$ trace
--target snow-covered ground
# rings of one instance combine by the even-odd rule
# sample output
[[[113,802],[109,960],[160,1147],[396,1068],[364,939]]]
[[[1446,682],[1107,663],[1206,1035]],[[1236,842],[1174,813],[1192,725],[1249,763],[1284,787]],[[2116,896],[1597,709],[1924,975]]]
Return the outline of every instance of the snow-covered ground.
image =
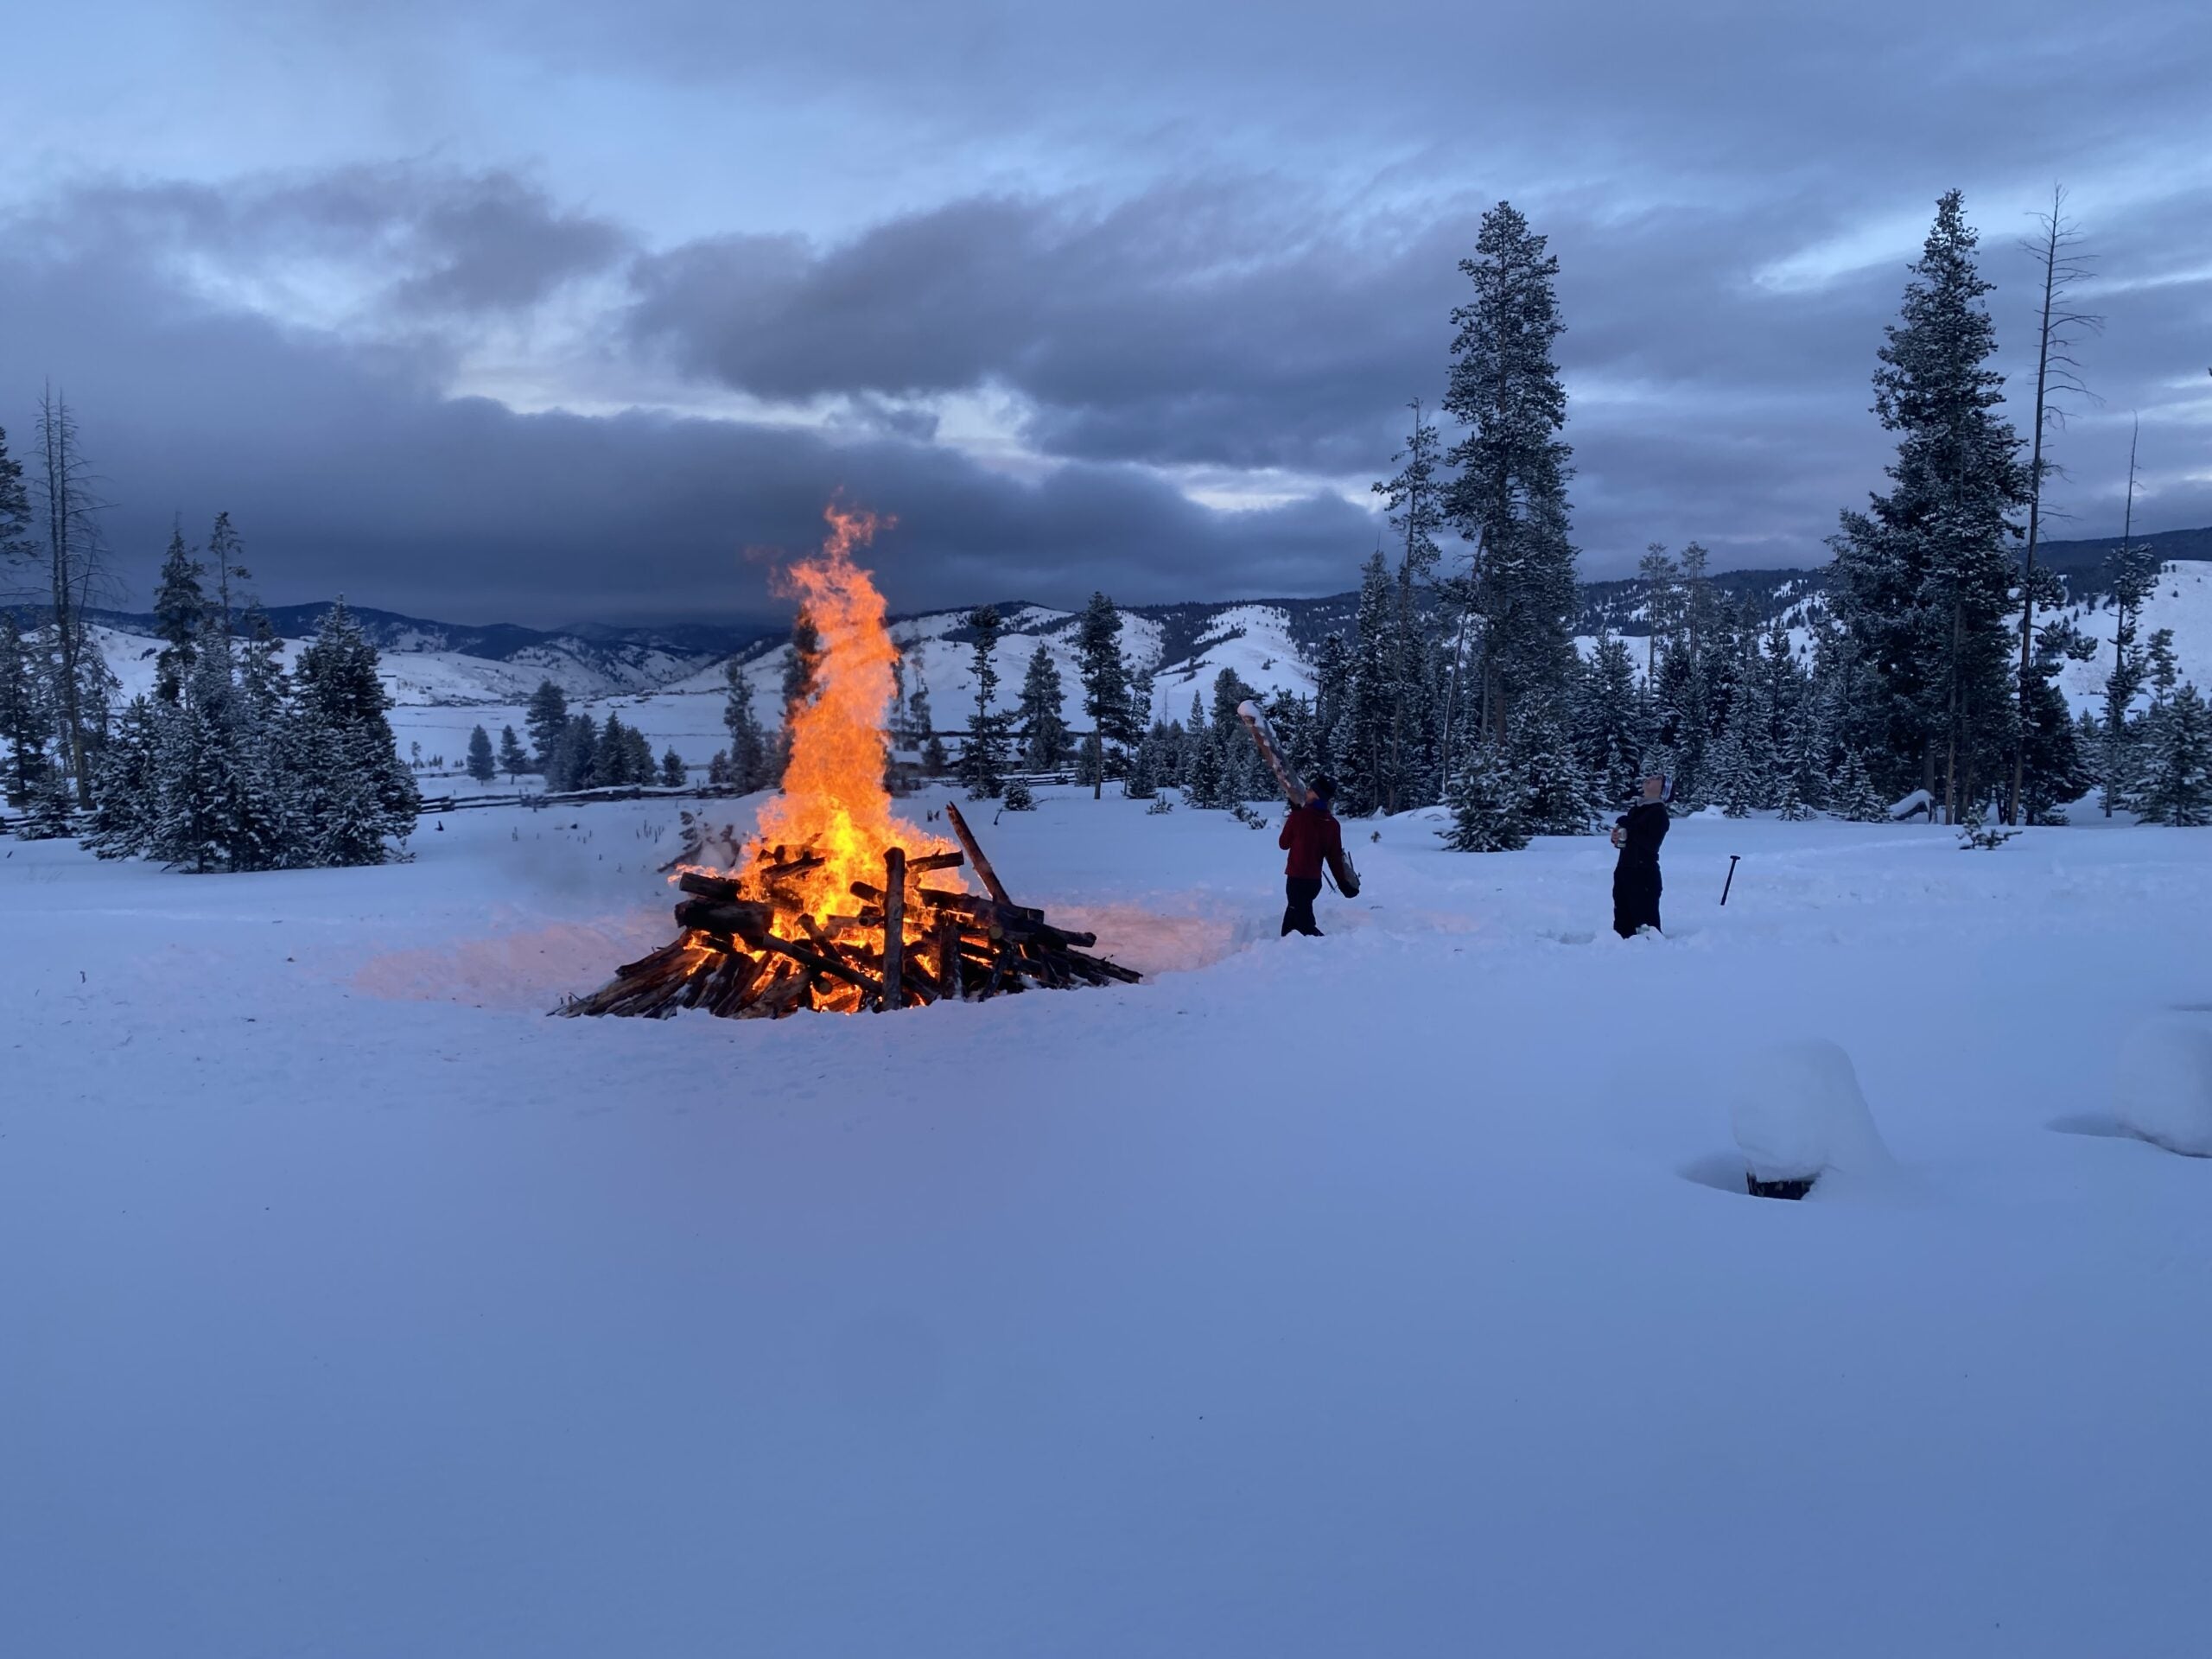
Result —
[[[404,867],[199,879],[96,861],[66,842],[0,847],[0,1649],[28,1656],[556,1656],[2191,1655],[2202,1651],[2212,1445],[2212,1166],[2113,1132],[2114,1063],[2139,1020],[2212,999],[2212,833],[2078,825],[1970,854],[1923,828],[1686,820],[1666,844],[1668,939],[1619,942],[1607,931],[1607,849],[1593,838],[1479,858],[1442,851],[1420,817],[1351,826],[1365,893],[1323,902],[1326,939],[1280,941],[1274,839],[1217,815],[1058,793],[982,830],[1015,896],[1092,926],[1148,983],[849,1019],[558,1021],[543,1010],[666,937],[671,807],[657,802],[426,820]],[[1750,1049],[1801,1036],[1842,1045],[1894,1164],[1790,1204],[1745,1197],[1729,1119]]]

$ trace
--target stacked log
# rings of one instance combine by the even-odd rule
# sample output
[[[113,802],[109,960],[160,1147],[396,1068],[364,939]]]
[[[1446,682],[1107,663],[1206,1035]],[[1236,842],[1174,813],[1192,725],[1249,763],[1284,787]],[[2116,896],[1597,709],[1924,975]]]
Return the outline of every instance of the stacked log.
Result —
[[[620,967],[607,985],[551,1011],[560,1014],[665,1018],[691,1007],[723,1018],[777,1018],[807,1007],[842,1012],[877,1011],[1045,988],[1140,982],[1140,974],[1092,953],[1094,934],[1055,927],[1039,910],[1014,904],[956,805],[945,813],[964,849],[908,857],[902,849],[886,849],[883,883],[852,882],[853,912],[817,918],[783,882],[826,861],[807,849],[765,848],[749,880],[696,870],[683,871],[677,884],[686,897],[673,908],[682,934],[661,950]],[[920,885],[913,876],[970,865],[987,891],[983,896]]]

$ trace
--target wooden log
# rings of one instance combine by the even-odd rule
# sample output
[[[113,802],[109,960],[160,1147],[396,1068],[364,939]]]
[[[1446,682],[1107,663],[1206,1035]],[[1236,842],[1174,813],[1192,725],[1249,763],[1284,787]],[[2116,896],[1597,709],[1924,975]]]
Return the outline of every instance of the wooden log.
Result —
[[[1071,963],[1077,963],[1114,980],[1127,983],[1138,983],[1142,982],[1142,975],[1105,958],[1094,957],[1077,951],[1071,950],[1065,953]]]
[[[963,852],[952,850],[907,859],[906,865],[908,872],[916,874],[941,869],[957,868],[963,864],[966,856]]]
[[[674,909],[675,920],[683,927],[741,938],[757,950],[760,937],[772,925],[773,913],[768,906],[744,901],[724,902],[707,898],[693,898],[680,902]]]
[[[861,989],[863,993],[880,997],[882,994],[880,982],[863,971],[842,961],[822,955],[813,950],[771,934],[763,940],[763,948],[786,956],[812,974],[825,974],[842,979]]]
[[[760,979],[766,957],[753,957],[736,952],[728,958],[722,971],[724,975],[707,1003],[710,1014],[719,1017],[731,1017],[742,1007]]]
[[[993,898],[1004,906],[1014,904],[1009,894],[984,854],[957,804],[948,801],[944,809],[947,817],[976,872]]]
[[[959,1000],[966,995],[960,952],[961,929],[957,916],[941,912],[938,925],[938,977],[941,995]]]
[[[885,939],[882,958],[881,994],[878,1004],[879,1010],[895,1010],[904,1006],[904,939],[906,861],[903,849],[893,847],[885,853],[886,880],[883,900]]]
[[[828,861],[822,855],[808,854],[801,856],[769,865],[759,872],[762,879],[772,881],[822,867]]]
[[[715,875],[702,871],[685,871],[679,877],[677,884],[683,892],[702,898],[722,902],[737,901],[741,896],[741,885],[735,879]]]
[[[627,979],[653,973],[671,963],[684,949],[680,938],[641,958],[620,966],[615,969],[616,979]]]

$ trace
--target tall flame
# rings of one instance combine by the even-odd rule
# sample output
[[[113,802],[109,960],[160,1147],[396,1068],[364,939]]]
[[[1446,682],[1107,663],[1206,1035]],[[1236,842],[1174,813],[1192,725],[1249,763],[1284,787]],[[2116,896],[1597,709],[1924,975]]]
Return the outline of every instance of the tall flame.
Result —
[[[883,883],[885,850],[898,846],[914,855],[950,846],[894,816],[886,783],[888,747],[884,726],[896,694],[893,668],[899,653],[885,625],[886,601],[853,556],[893,521],[833,503],[823,512],[830,531],[818,553],[782,571],[778,590],[798,601],[819,638],[810,691],[789,710],[789,758],[780,793],[764,804],[751,861],[778,846],[818,854],[826,862],[791,883],[805,896],[807,911],[817,919],[852,907],[851,882]],[[963,883],[949,870],[940,882],[957,888]]]

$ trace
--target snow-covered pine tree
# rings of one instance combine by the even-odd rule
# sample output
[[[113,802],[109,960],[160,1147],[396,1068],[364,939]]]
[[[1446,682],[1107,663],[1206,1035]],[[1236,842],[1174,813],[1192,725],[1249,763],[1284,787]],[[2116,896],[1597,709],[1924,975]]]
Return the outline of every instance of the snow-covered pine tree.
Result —
[[[1459,472],[1446,494],[1446,512],[1476,550],[1474,599],[1481,618],[1478,728],[1505,737],[1523,702],[1562,696],[1573,666],[1572,632],[1577,598],[1567,493],[1572,450],[1559,435],[1566,416],[1567,393],[1552,353],[1561,333],[1554,289],[1559,263],[1519,211],[1502,201],[1482,218],[1475,257],[1460,262],[1474,289],[1474,299],[1452,312],[1458,328],[1444,407],[1470,431],[1446,458]]]
[[[1052,653],[1040,642],[1029,658],[1017,708],[1022,764],[1032,772],[1051,771],[1061,765],[1069,747],[1069,732],[1064,716],[1065,693],[1060,671]]]
[[[1738,819],[1749,817],[1753,809],[1755,789],[1752,762],[1738,725],[1732,721],[1717,741],[1708,747],[1707,798],[1721,806],[1726,816]]]
[[[1515,760],[1522,779],[1527,829],[1534,835],[1581,835],[1592,833],[1599,810],[1578,758],[1565,715],[1553,702],[1524,703],[1513,746]]]
[[[1401,468],[1391,479],[1374,483],[1372,492],[1383,497],[1388,521],[1397,535],[1398,563],[1385,652],[1392,679],[1382,810],[1392,813],[1433,801],[1437,756],[1435,666],[1422,594],[1441,557],[1435,537],[1448,522],[1443,507],[1440,446],[1437,429],[1425,420],[1423,403],[1418,397],[1408,404],[1413,426],[1403,448],[1392,460]]]
[[[403,841],[412,832],[421,802],[412,777],[397,753],[387,713],[391,702],[378,677],[378,658],[341,599],[324,614],[316,636],[300,654],[296,680],[302,754],[307,757],[309,782],[301,804],[308,862],[334,865],[376,864],[391,856],[387,841]]]
[[[660,765],[660,783],[664,788],[682,788],[688,780],[688,770],[683,758],[671,744],[664,753]]]
[[[480,783],[491,783],[497,776],[497,764],[493,743],[488,733],[480,723],[473,728],[468,742],[466,766],[467,775]]]
[[[1383,810],[1396,789],[1390,748],[1395,679],[1393,644],[1395,608],[1394,595],[1386,559],[1379,548],[1363,566],[1357,626],[1350,649],[1344,708],[1338,726],[1337,810],[1345,817],[1364,817]]]
[[[618,712],[611,710],[596,734],[591,787],[617,786],[634,781],[629,768],[628,728],[620,721]]]
[[[728,783],[741,793],[749,793],[772,784],[772,746],[754,711],[753,688],[734,655],[725,663],[725,702],[722,719],[731,740],[728,751]],[[917,700],[925,701],[925,693],[917,693]]]
[[[566,735],[569,719],[568,702],[562,688],[546,677],[533,694],[525,709],[525,727],[530,734],[535,755],[535,770],[548,776],[550,787],[561,788],[566,785],[551,782],[551,772],[556,750]]]
[[[200,874],[229,867],[240,786],[232,740],[235,717],[228,646],[219,621],[210,614],[194,652],[194,665],[175,709],[164,719],[156,761],[157,803],[148,842],[149,855],[166,864]]]
[[[1862,757],[1856,749],[1847,750],[1843,767],[1832,794],[1834,810],[1848,821],[1861,823],[1884,822],[1888,811],[1867,771]]]
[[[2024,684],[2026,698],[2020,762],[2024,817],[2030,824],[2063,824],[2067,820],[2066,808],[2090,791],[2097,780],[2058,679],[2067,661],[2094,661],[2099,645],[2051,605],[2052,618],[2037,629],[2028,676]]]
[[[1118,645],[1122,620],[1110,600],[1103,591],[1095,591],[1077,622],[1078,672],[1084,693],[1084,710],[1101,747],[1098,760],[1090,771],[1095,799],[1103,795],[1106,746],[1130,741],[1129,719],[1130,703],[1128,674]]]
[[[2105,575],[2113,593],[2113,666],[2104,687],[2101,751],[2099,759],[2102,778],[2101,798],[2105,817],[2111,817],[2115,808],[2128,806],[2128,785],[2138,769],[2136,729],[2130,713],[2145,684],[2150,668],[2149,655],[2139,640],[2142,607],[2156,588],[2161,565],[2152,550],[2132,541],[2132,508],[2139,477],[2135,444],[2133,436],[2121,541],[2105,560]]]
[[[567,716],[543,768],[548,789],[562,792],[596,786],[601,780],[598,775],[599,731],[597,722],[587,711]]]
[[[2146,748],[2138,808],[2145,822],[2179,827],[2201,827],[2212,823],[2212,712],[2192,683],[2187,683],[2165,700]]]
[[[1799,702],[1782,758],[1777,801],[1783,821],[1798,822],[1811,819],[1829,805],[1832,797],[1827,771],[1828,746],[1815,700],[1808,695]]]
[[[1004,626],[997,608],[986,605],[969,613],[966,621],[975,635],[972,671],[976,700],[960,760],[960,776],[971,799],[995,798],[1002,791],[1007,769],[1004,734],[1007,717],[995,708],[999,677],[994,655]]]
[[[154,703],[142,694],[128,704],[104,751],[96,785],[94,812],[86,843],[100,858],[115,859],[138,856],[147,851],[159,805],[157,763],[162,729]]]
[[[638,727],[631,726],[626,729],[623,747],[625,779],[630,783],[649,786],[655,783],[658,774],[657,765],[645,734]]]
[[[1004,810],[1011,811],[1034,811],[1037,806],[1033,793],[1026,779],[1017,776],[1008,780],[1004,787],[1002,803]]]
[[[1639,762],[1649,739],[1649,728],[1637,685],[1634,664],[1626,644],[1617,635],[1602,631],[1592,656],[1578,669],[1569,704],[1572,741],[1580,766],[1599,804],[1624,806],[1636,798],[1642,774]]]
[[[258,602],[249,601],[237,640],[225,644],[237,666],[231,704],[230,748],[238,790],[230,825],[229,860],[232,869],[270,869],[298,864],[307,855],[290,683],[283,664],[282,644]]]
[[[198,640],[207,617],[207,601],[200,583],[204,568],[193,558],[179,527],[175,527],[163,561],[154,600],[155,632],[165,642],[157,656],[155,697],[164,704],[175,705],[192,669]]]
[[[43,785],[48,762],[45,747],[48,728],[30,645],[9,610],[0,607],[0,741],[7,744],[3,793],[9,807],[25,810]]]
[[[1166,727],[1157,721],[1139,741],[1131,757],[1128,770],[1122,782],[1122,792],[1127,798],[1149,799],[1157,798],[1164,760],[1163,746]]]
[[[1917,783],[1944,800],[1947,819],[1955,823],[1989,781],[2009,769],[2016,712],[2012,655],[2015,569],[2008,543],[2018,532],[2009,518],[2029,493],[2018,437],[1999,415],[2003,376],[1989,366],[1996,337],[1982,298],[1992,288],[1975,268],[1976,234],[1966,221],[1960,192],[1944,195],[1875,374],[1876,410],[1885,429],[1899,435],[1888,494],[1872,496],[1868,512],[1846,512],[1835,539],[1830,603],[1863,667],[1873,699],[1846,735],[1875,760],[1878,785],[1903,791]]]
[[[1450,827],[1439,832],[1452,849],[1467,852],[1492,852],[1518,849],[1526,846],[1529,838],[1525,808],[1525,788],[1518,769],[1495,742],[1484,739],[1464,754],[1464,763],[1448,796],[1452,817]]]
[[[524,751],[512,725],[503,726],[497,760],[499,769],[506,773],[511,783],[517,781],[521,774],[532,770],[531,757]]]
[[[1202,808],[1227,808],[1235,798],[1235,791],[1219,740],[1210,725],[1201,724],[1189,742],[1190,761],[1185,786],[1187,804]]]
[[[1344,712],[1349,702],[1351,675],[1351,653],[1342,635],[1332,631],[1324,638],[1315,653],[1316,692],[1313,747],[1319,765],[1339,771],[1343,746]],[[1193,721],[1201,719],[1194,696]],[[1194,734],[1199,727],[1195,723],[1190,728]]]

